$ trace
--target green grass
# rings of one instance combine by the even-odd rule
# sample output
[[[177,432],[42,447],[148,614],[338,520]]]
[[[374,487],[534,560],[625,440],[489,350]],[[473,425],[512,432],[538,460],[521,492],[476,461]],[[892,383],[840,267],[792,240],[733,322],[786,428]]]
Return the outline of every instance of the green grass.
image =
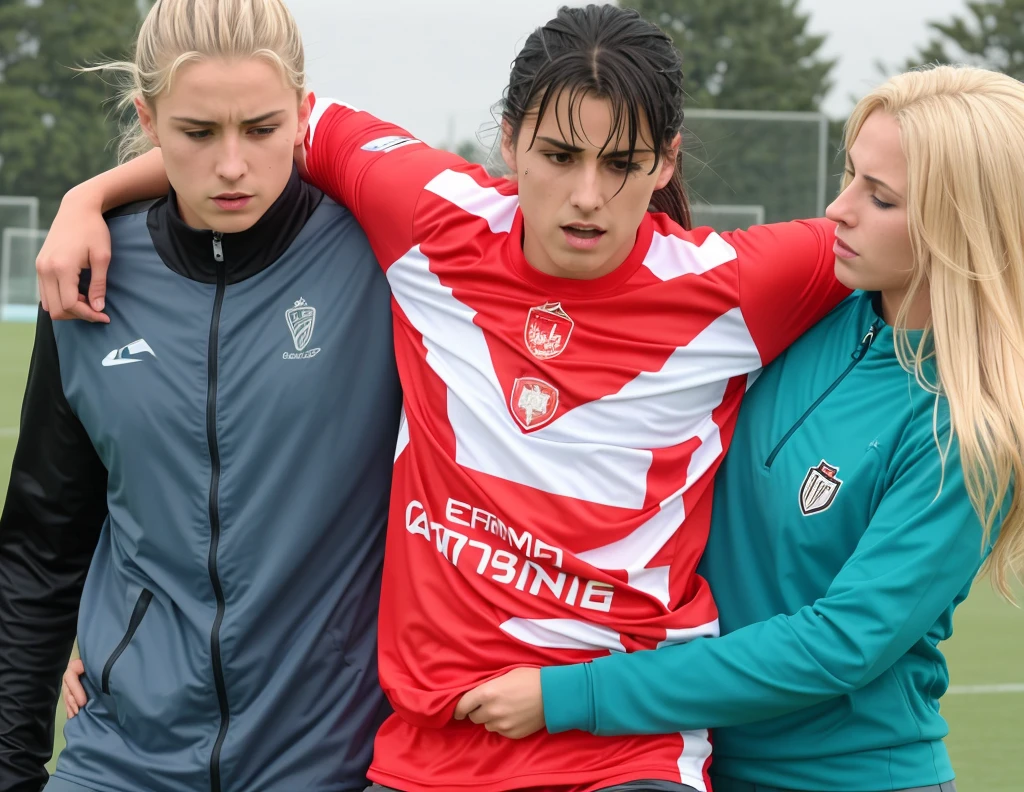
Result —
[[[947,742],[958,776],[958,792],[1019,792],[1024,786],[1024,752],[1019,745],[1024,730],[1024,692],[990,694],[964,693],[946,695],[942,702],[942,712],[950,724],[950,735]],[[1024,685],[1024,614],[996,597],[987,581],[979,581],[969,599],[957,610],[954,637],[943,647],[949,662],[952,686],[1011,684]],[[33,327],[27,324],[0,323],[0,475],[5,493],[16,439],[13,433],[17,424],[33,336]],[[63,746],[63,709],[58,707],[55,755]]]
[[[33,324],[15,323],[0,323],[0,480],[3,491],[6,495],[10,474],[10,465],[17,440],[16,434],[29,361],[33,344],[34,328]]]

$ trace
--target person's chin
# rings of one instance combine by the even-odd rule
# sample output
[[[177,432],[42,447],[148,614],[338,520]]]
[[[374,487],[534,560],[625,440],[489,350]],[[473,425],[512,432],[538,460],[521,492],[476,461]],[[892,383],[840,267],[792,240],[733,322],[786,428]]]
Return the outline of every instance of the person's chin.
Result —
[[[870,290],[864,283],[864,277],[856,265],[856,259],[853,260],[836,257],[835,261],[834,272],[837,280],[843,285],[852,290]]]
[[[210,218],[211,227],[223,233],[239,233],[248,230],[263,216],[261,211],[247,207],[245,210],[227,212],[221,211],[216,213],[215,217]]]

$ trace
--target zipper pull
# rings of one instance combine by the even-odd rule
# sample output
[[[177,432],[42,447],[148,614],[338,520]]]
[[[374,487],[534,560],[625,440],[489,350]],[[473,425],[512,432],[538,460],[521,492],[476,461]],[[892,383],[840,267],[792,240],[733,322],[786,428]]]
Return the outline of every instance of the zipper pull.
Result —
[[[215,262],[223,262],[224,258],[222,244],[222,238],[223,234],[220,232],[213,232],[213,251]]]
[[[862,360],[875,339],[876,336],[882,325],[882,319],[876,319],[863,338],[851,357],[856,361]]]

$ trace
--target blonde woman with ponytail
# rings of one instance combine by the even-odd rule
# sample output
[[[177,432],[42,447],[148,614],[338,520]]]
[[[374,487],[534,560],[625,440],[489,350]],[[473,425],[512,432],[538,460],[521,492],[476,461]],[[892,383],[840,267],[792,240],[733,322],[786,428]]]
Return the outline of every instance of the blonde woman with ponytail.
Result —
[[[491,730],[518,737],[545,726],[550,733],[577,728],[608,736],[714,727],[715,757],[711,772],[715,792],[949,792],[955,788],[938,702],[949,682],[939,643],[952,633],[952,616],[984,564],[999,592],[1010,599],[1024,551],[1022,492],[1024,429],[1024,84],[982,69],[944,66],[898,75],[861,100],[847,124],[844,189],[826,212],[837,224],[836,276],[856,292],[765,370],[747,397],[716,487],[711,534],[701,568],[718,602],[723,637],[633,654],[615,654],[584,665],[516,670],[473,691],[471,705]]]
[[[387,709],[376,674],[376,619],[390,478],[402,402],[392,348],[389,287],[362,231],[350,213],[298,178],[292,151],[304,139],[310,110],[298,29],[282,0],[158,0],[142,25],[133,61],[102,66],[126,76],[126,102],[140,121],[125,134],[124,154],[160,147],[167,175],[148,182],[159,200],[99,214],[128,200],[105,173],[97,180],[114,188],[76,228],[76,235],[100,235],[112,265],[104,305],[77,304],[79,311],[104,309],[107,323],[53,322],[40,310],[12,476],[0,523],[0,789],[57,792],[347,792],[364,789],[375,730]],[[71,699],[63,753],[47,783],[59,682],[77,633],[81,657],[68,672],[81,696]],[[83,287],[75,278],[69,286],[72,306]]]

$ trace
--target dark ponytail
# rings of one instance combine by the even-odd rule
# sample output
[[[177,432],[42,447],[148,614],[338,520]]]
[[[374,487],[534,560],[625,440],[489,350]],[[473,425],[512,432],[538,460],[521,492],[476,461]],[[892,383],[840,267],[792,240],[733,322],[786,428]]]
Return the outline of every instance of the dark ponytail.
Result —
[[[670,37],[632,9],[621,9],[613,5],[591,5],[581,8],[562,7],[555,18],[532,33],[513,63],[509,81],[501,105],[502,120],[508,124],[515,144],[527,114],[536,111],[539,123],[550,103],[567,91],[570,108],[588,94],[611,101],[613,117],[611,140],[625,124],[629,148],[629,162],[633,159],[643,119],[647,121],[659,149],[653,169],[657,171],[683,125],[683,78],[681,58]],[[681,155],[677,158],[673,178],[666,187],[653,193],[651,210],[665,212],[684,229],[691,226],[690,209],[683,182]],[[570,134],[575,138],[574,112],[569,113]]]

